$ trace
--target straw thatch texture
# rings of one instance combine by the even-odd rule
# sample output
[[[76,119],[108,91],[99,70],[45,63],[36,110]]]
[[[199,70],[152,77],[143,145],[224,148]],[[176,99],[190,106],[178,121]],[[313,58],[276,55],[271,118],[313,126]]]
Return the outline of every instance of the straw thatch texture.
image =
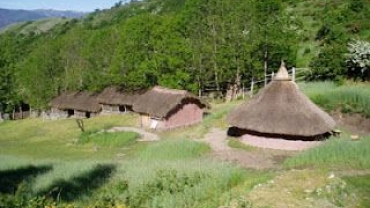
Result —
[[[162,118],[167,116],[180,105],[186,103],[193,103],[197,104],[200,108],[204,108],[208,107],[208,104],[194,95],[184,90],[179,90],[169,89],[157,86],[152,89],[148,91],[138,98],[135,102],[132,109],[136,112],[143,113],[147,114],[153,117]]]
[[[64,93],[57,97],[53,99],[50,103],[50,105],[54,108],[55,108],[63,110],[68,110],[68,109],[87,112],[98,112],[101,110],[101,106],[99,104],[97,100],[97,95],[86,92],[73,92],[71,93]]]
[[[238,128],[260,133],[283,135],[308,137],[322,135],[333,130],[336,122],[326,113],[309,100],[302,92],[300,92],[296,84],[288,79],[285,67],[281,69],[277,75],[277,78],[270,83],[254,97],[249,102],[245,103],[238,107],[229,114],[227,120],[230,125]]]
[[[101,92],[97,98],[97,101],[102,104],[113,105],[125,105],[132,106],[135,101],[140,95],[144,93],[143,91],[138,91],[130,92],[114,87],[109,87],[104,89],[102,93]]]

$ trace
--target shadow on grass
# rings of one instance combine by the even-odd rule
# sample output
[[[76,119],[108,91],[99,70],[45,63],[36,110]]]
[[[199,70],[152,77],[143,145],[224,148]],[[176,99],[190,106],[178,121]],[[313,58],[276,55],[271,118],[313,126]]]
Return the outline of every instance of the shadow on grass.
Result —
[[[55,181],[54,183],[47,188],[39,193],[38,195],[44,195],[49,196],[59,201],[60,200],[69,202],[79,198],[79,197],[91,194],[95,190],[102,186],[112,175],[116,168],[115,166],[110,164],[111,165],[98,165],[90,171],[78,176],[72,178],[68,180],[63,180],[65,179]]]
[[[43,174],[53,169],[51,165],[39,166],[34,166],[30,165],[32,166],[23,167],[12,170],[4,170],[0,171],[0,193],[7,194],[14,194],[18,188],[21,183],[26,180],[41,174]]]

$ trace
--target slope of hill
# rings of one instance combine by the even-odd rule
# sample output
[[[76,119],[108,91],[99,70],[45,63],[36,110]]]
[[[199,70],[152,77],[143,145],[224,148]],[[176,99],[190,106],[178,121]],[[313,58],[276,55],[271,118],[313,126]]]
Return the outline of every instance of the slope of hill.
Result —
[[[21,22],[12,24],[0,29],[0,34],[2,33],[9,32],[13,32],[21,34],[38,34],[46,32],[52,29],[55,25],[59,24],[63,24],[71,20],[70,18],[59,18],[55,17],[57,18],[48,18],[31,21]]]
[[[319,66],[312,74],[319,75],[324,69],[329,75],[320,78],[333,79],[340,76],[346,77],[345,55],[348,42],[352,39],[368,40],[370,36],[369,11],[370,6],[368,0],[319,1],[297,0],[236,1],[228,0],[143,0],[115,6],[110,9],[98,10],[81,18],[58,24],[46,33],[38,35],[25,35],[17,36],[17,31],[24,34],[23,29],[30,27],[37,28],[28,24],[23,24],[8,33],[3,33],[0,39],[0,52],[7,55],[0,58],[0,70],[7,71],[0,78],[0,83],[10,82],[0,89],[0,103],[6,106],[10,103],[18,103],[22,100],[36,108],[45,108],[51,97],[61,92],[78,90],[99,91],[109,85],[119,85],[129,90],[148,87],[159,84],[167,87],[185,89],[195,92],[211,90],[217,90],[223,93],[229,89],[249,85],[251,79],[258,80],[263,79],[265,71],[269,74],[278,69],[281,59],[285,59],[289,66],[304,67]],[[40,79],[44,82],[34,82]]]
[[[4,27],[13,23],[25,21],[29,21],[36,20],[44,18],[57,17],[67,17],[76,18],[84,15],[86,14],[82,12],[68,11],[46,10],[18,10],[4,9],[0,8],[0,28]]]

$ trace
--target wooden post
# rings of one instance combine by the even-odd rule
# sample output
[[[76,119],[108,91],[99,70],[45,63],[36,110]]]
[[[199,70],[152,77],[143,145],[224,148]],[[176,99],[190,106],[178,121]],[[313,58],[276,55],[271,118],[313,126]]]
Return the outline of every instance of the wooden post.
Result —
[[[242,89],[242,97],[244,101],[245,95],[245,87],[243,82]]]
[[[250,96],[251,97],[253,97],[253,91],[254,85],[254,81],[253,76],[251,82]]]
[[[296,70],[296,69],[294,66],[292,69],[292,81],[295,82]]]
[[[201,89],[199,89],[198,92],[198,97],[201,97]]]
[[[273,71],[272,73],[271,78],[271,82],[273,80],[275,75]]]

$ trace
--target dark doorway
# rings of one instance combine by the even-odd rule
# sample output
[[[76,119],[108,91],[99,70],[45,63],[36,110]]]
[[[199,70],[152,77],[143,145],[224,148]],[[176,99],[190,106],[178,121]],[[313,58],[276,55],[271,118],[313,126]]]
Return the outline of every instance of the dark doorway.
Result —
[[[127,107],[123,105],[124,106],[120,105],[119,107],[119,111],[122,112],[126,112],[127,111]]]
[[[85,112],[85,116],[86,118],[90,118],[91,117],[91,113],[89,112]]]
[[[69,109],[67,110],[68,116],[69,117],[70,117],[74,115],[74,110]]]

